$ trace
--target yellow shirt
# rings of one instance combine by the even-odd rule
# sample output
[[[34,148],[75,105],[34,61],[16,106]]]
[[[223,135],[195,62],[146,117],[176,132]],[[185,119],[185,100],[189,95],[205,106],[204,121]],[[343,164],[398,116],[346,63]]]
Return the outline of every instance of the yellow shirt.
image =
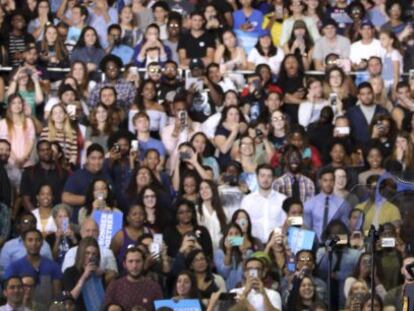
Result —
[[[272,41],[275,46],[279,46],[281,34],[282,32],[282,23],[277,21],[275,21],[272,26],[270,30]],[[270,19],[271,13],[266,15],[265,14],[264,19],[262,24],[262,28],[265,29],[267,28],[270,22]]]
[[[376,208],[374,204],[365,202],[356,205],[356,209],[363,211],[365,215],[364,227],[363,228],[364,232],[370,229],[370,225],[374,222],[374,217],[378,218],[377,219],[377,224],[380,225],[389,222],[393,222],[401,220],[400,210],[394,205],[388,201],[385,201],[381,206]],[[380,213],[377,216],[376,213]]]

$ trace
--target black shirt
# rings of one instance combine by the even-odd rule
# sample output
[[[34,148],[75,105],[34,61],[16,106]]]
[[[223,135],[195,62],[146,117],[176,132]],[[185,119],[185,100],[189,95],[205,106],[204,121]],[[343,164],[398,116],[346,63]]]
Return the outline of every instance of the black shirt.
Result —
[[[215,44],[214,39],[209,33],[205,32],[197,38],[194,38],[190,31],[189,33],[181,35],[178,45],[177,50],[184,49],[186,52],[187,58],[191,59],[196,58],[204,58],[207,54],[207,48],[215,48]]]
[[[23,196],[29,196],[31,201],[34,206],[36,205],[36,195],[38,190],[40,186],[46,183],[51,185],[53,192],[53,204],[57,204],[61,202],[61,196],[63,189],[65,183],[68,176],[67,171],[62,168],[55,167],[49,170],[45,169],[39,163],[27,168],[23,171],[20,187],[20,194]]]

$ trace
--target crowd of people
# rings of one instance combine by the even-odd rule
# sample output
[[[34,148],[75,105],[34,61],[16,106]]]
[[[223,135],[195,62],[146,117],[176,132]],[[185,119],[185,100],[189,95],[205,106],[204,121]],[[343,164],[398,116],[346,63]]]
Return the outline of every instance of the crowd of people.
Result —
[[[412,1],[402,0],[83,0],[3,0],[0,5],[0,241],[1,311],[196,310],[298,311],[302,310],[393,311],[414,310],[414,211],[411,203],[414,198],[414,11]]]

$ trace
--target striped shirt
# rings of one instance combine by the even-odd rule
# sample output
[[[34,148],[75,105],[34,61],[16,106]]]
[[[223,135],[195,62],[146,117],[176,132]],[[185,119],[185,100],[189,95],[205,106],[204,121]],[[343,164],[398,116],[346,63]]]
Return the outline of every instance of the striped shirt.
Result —
[[[55,137],[53,140],[50,136],[50,133],[48,127],[44,127],[42,131],[39,138],[51,141],[57,141],[61,147],[64,153],[66,159],[70,162],[76,163],[76,161],[78,154],[77,135],[75,130],[72,130],[72,136],[71,140],[64,131],[56,131]],[[69,160],[74,159],[74,162]]]

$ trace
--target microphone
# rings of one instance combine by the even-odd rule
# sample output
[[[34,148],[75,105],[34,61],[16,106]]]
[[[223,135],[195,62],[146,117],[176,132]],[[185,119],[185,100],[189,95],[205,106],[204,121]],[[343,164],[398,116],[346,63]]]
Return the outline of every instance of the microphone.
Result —
[[[326,247],[330,247],[334,246],[340,241],[340,237],[337,235],[331,235],[326,239],[325,244]]]

